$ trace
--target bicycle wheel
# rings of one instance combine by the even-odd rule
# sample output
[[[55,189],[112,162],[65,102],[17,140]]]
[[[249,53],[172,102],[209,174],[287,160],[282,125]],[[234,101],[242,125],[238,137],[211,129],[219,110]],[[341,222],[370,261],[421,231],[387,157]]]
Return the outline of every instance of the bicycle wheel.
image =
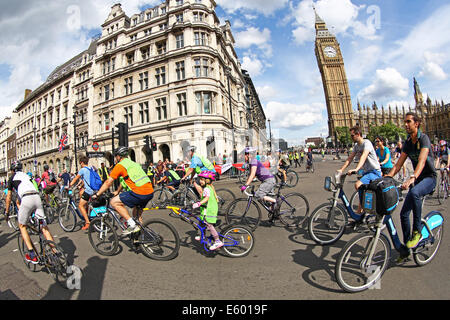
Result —
[[[165,205],[168,201],[170,197],[168,195],[165,189],[161,188],[156,190],[155,190],[153,194],[153,199],[152,197],[151,203],[152,207],[156,207]]]
[[[298,184],[299,179],[298,175],[295,171],[291,170],[289,170],[286,174],[286,186],[289,187],[293,188],[294,187]]]
[[[440,246],[443,236],[444,228],[443,221],[441,224],[432,230],[434,238],[433,241],[426,239],[425,240],[421,246],[421,244],[413,250],[413,259],[417,265],[422,266],[429,263],[436,255]]]
[[[67,232],[73,232],[77,224],[76,212],[75,212],[73,208],[69,205],[68,207],[62,207],[59,212],[58,217],[59,224],[64,231]]]
[[[244,170],[246,171],[240,171],[239,177],[239,181],[241,185],[246,184],[246,183],[248,179],[249,174],[249,170]]]
[[[232,225],[225,227],[221,234],[219,234],[221,241],[225,244],[222,248],[226,255],[233,258],[246,256],[250,253],[254,246],[254,237],[252,231],[248,227],[236,225]]]
[[[357,216],[359,214],[357,214],[359,207],[360,203],[359,194],[357,190],[352,194],[352,195],[350,199],[350,205],[353,211]],[[359,216],[362,215],[361,213]]]
[[[19,229],[18,225],[18,221],[17,214],[16,213],[12,213],[14,214],[8,216],[8,223],[9,227],[13,229],[14,231],[18,231]]]
[[[108,220],[106,220],[101,217],[92,220],[89,225],[88,234],[89,240],[92,246],[96,252],[102,255],[109,256],[113,255],[116,253],[119,243],[118,236],[115,230]]]
[[[235,196],[234,193],[227,189],[222,188],[224,189],[217,189],[216,192],[219,201],[218,202],[219,209],[218,214],[221,215],[225,215],[226,210],[230,203],[235,200]]]
[[[285,196],[281,204],[279,217],[281,222],[285,225],[289,227],[298,227],[302,225],[309,213],[309,205],[308,201],[305,196],[299,193],[292,193]]]
[[[21,233],[17,234],[18,240],[18,248],[24,263],[30,271],[35,272],[37,271],[37,264],[32,264],[31,262],[27,262],[25,258],[25,254],[28,253],[28,249],[21,235]],[[39,242],[39,236],[34,234],[31,234],[29,231],[30,239],[32,244],[35,243]],[[33,245],[33,247],[35,252],[36,252],[36,250]]]
[[[172,225],[166,221],[161,219],[153,219],[146,221],[143,225],[143,230],[140,231],[139,238],[140,247],[142,250],[145,256],[152,259],[165,261],[173,259],[178,255],[180,245],[180,241],[178,233]]]
[[[46,222],[48,225],[53,223],[55,220],[55,218],[57,215],[56,211],[57,209],[53,207],[49,206],[44,206],[44,211],[46,218]]]
[[[52,241],[45,240],[43,244],[43,252],[41,258],[45,261],[45,265],[47,269],[52,276],[55,281],[63,287],[67,289],[67,277],[68,279],[67,271],[68,265],[67,258],[64,252],[61,247]]]
[[[261,218],[261,210],[255,201],[252,200],[249,205],[249,200],[246,198],[240,198],[232,202],[226,211],[225,215],[226,223],[229,224],[242,225],[247,226],[253,231],[256,229],[260,222]]]
[[[345,227],[347,223],[348,219],[345,209],[338,203],[334,209],[331,201],[320,205],[313,211],[309,221],[308,228],[311,238],[317,243],[321,245],[329,245],[334,243],[340,239],[345,231]]]
[[[366,263],[375,237],[373,233],[365,233],[358,235],[348,242],[339,254],[335,268],[335,273],[336,279],[340,287],[347,292],[353,293],[363,291],[378,284],[382,276],[389,264],[391,248],[388,240],[382,233],[375,245],[374,253],[370,263]]]

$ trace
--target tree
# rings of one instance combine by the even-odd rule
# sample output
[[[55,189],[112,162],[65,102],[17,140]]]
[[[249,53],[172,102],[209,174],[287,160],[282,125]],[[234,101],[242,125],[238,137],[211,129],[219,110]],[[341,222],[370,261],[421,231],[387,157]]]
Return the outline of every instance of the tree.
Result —
[[[345,127],[336,127],[336,132],[338,141],[343,145],[346,146],[350,145],[352,142],[350,131],[348,127],[344,126]]]
[[[402,128],[397,126],[391,122],[387,122],[389,123],[379,126],[372,126],[369,128],[369,132],[366,138],[373,142],[377,136],[381,136],[381,137],[385,138],[387,143],[393,143],[397,142],[400,138],[405,141],[407,135],[406,130]]]

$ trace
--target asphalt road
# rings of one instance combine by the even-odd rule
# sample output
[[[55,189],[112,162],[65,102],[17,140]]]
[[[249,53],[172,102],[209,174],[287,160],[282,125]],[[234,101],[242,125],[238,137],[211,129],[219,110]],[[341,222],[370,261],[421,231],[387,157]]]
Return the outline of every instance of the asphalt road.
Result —
[[[155,261],[131,250],[127,242],[121,242],[118,254],[108,257],[98,255],[91,246],[86,233],[77,228],[74,233],[65,233],[56,222],[49,227],[74,264],[83,271],[79,290],[61,289],[45,271],[31,273],[23,263],[17,248],[17,234],[8,229],[2,217],[0,228],[0,299],[93,299],[208,300],[318,300],[343,299],[368,300],[403,299],[407,300],[424,299],[450,299],[450,279],[448,269],[450,258],[448,241],[450,236],[445,232],[439,253],[432,263],[423,267],[416,267],[413,261],[401,266],[396,266],[394,261],[384,275],[378,288],[355,294],[344,293],[335,281],[334,268],[339,251],[355,234],[348,231],[335,245],[323,247],[315,244],[310,238],[306,229],[290,230],[278,225],[270,227],[263,223],[255,232],[255,248],[246,258],[231,258],[220,255],[207,256],[194,239],[195,233],[190,225],[168,216],[167,211],[144,213],[148,217],[163,217],[176,226],[181,238],[181,246],[178,257],[170,261]],[[303,167],[299,169],[300,181],[297,187],[290,190],[303,193],[308,199],[311,211],[332,196],[323,187],[324,176],[332,174],[343,162],[328,159],[323,162],[317,159],[315,173],[306,173]],[[216,188],[227,187],[240,197],[239,184],[234,180],[216,182]],[[439,210],[447,217],[449,213],[448,206],[439,206],[436,201],[429,200],[424,211]],[[347,196],[351,195],[355,178],[351,177],[346,186]],[[400,231],[398,208],[394,220]],[[393,251],[393,261],[398,254]]]

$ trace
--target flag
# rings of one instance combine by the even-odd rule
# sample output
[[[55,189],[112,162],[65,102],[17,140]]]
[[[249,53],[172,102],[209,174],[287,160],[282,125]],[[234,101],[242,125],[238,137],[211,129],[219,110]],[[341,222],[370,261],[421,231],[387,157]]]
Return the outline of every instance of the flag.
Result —
[[[68,141],[68,137],[66,133],[63,133],[60,140],[59,141],[59,146],[58,151],[61,152],[62,152]]]

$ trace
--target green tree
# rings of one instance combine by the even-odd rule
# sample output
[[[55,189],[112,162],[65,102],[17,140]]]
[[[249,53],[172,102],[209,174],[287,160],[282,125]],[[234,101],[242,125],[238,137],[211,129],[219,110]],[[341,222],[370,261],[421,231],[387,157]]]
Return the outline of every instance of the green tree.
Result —
[[[336,132],[338,141],[343,145],[346,146],[350,145],[352,142],[350,131],[348,127],[344,126],[345,127],[336,127]]]
[[[392,143],[397,142],[400,138],[405,141],[407,134],[404,128],[398,127],[394,124],[391,122],[387,122],[389,123],[379,126],[372,126],[369,128],[369,132],[366,138],[373,142],[377,136],[381,136],[385,138],[388,143]]]

